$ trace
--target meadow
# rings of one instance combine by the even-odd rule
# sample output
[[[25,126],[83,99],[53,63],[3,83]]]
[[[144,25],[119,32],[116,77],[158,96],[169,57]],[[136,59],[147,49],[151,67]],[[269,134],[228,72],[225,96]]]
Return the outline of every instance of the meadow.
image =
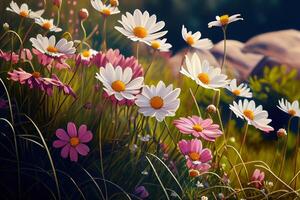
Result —
[[[223,55],[220,66],[213,66],[198,52],[210,50],[214,45],[208,36],[202,36],[200,31],[191,31],[184,24],[179,31],[186,46],[183,52],[180,66],[170,65],[172,44],[168,43],[165,27],[168,22],[161,21],[156,15],[126,1],[112,0],[108,1],[92,0],[85,4],[78,1],[46,0],[36,5],[32,2],[25,3],[4,0],[5,15],[11,15],[13,20],[3,24],[0,34],[0,149],[1,199],[202,199],[298,199],[300,190],[299,174],[300,110],[299,103],[300,93],[298,72],[283,65],[272,67],[265,66],[261,75],[254,75],[242,80],[233,74],[226,56],[227,30],[242,23],[247,23],[242,14],[229,15],[216,12],[206,26],[223,36]],[[125,9],[135,7],[129,11]]]

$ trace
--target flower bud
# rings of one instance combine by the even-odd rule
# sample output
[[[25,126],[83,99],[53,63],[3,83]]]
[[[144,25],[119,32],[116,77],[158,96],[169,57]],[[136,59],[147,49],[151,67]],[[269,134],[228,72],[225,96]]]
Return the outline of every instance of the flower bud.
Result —
[[[89,13],[87,9],[83,8],[81,10],[80,8],[79,15],[80,20],[84,21],[85,20],[89,17]]]
[[[216,113],[217,109],[215,106],[216,105],[210,104],[211,105],[207,106],[206,111],[209,113]]]
[[[4,23],[3,25],[3,29],[6,31],[9,30],[10,27],[8,23]]]
[[[117,0],[110,0],[110,5],[114,7],[120,6],[119,5],[119,1]]]
[[[63,0],[53,0],[53,5],[59,8],[61,7],[62,1]]]
[[[287,136],[287,133],[285,129],[284,128],[280,128],[277,132],[277,136],[279,137],[283,137]]]

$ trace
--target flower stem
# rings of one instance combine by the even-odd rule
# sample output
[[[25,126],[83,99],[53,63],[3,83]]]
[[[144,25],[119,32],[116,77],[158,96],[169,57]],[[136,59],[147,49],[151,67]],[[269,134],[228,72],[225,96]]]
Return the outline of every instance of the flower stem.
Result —
[[[191,94],[192,98],[197,109],[198,114],[201,118],[201,112],[199,106],[195,97],[194,93],[193,93],[191,88],[189,88],[189,90]],[[199,86],[198,86],[196,91],[197,91]]]
[[[226,27],[222,27],[223,34],[224,40],[224,44],[223,57],[221,67],[221,71],[223,69],[226,61],[226,56],[227,52],[226,49],[227,51],[226,42],[227,38],[226,35],[226,31],[227,27],[225,26]]]
[[[81,50],[84,42],[85,42],[86,38],[86,31],[84,25],[84,21],[83,20],[79,23],[81,24],[81,28],[83,32],[83,38],[80,45],[81,45]]]
[[[242,149],[245,143],[248,130],[249,125],[247,121],[246,124],[246,125],[244,133],[242,142],[240,148],[239,153],[242,154]]]
[[[103,24],[103,29],[102,36],[103,38],[102,43],[101,47],[102,45],[102,50],[105,51],[107,50],[106,35],[106,29],[107,23],[107,19],[108,18],[104,17]]]
[[[155,51],[152,56],[151,62],[150,63],[145,72],[144,77],[145,79],[147,74],[147,73],[152,65],[156,56],[156,52],[158,51]]]
[[[139,42],[137,42],[136,49],[136,57],[138,61],[139,58]]]
[[[294,159],[294,177],[295,177],[297,170],[298,153],[299,146],[300,132],[299,133],[300,127],[300,118],[298,121],[298,128],[296,142],[296,147],[295,151],[296,155]],[[294,189],[298,188],[297,187],[297,178],[295,181]]]

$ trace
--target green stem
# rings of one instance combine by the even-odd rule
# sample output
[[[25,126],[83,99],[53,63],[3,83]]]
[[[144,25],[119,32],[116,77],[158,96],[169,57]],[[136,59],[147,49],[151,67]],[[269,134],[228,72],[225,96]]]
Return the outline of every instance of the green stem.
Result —
[[[138,61],[139,57],[139,42],[137,42],[136,49],[136,58]]]
[[[61,8],[61,4],[58,9],[57,16],[57,22],[56,26],[58,27],[60,23],[60,16]]]
[[[300,118],[298,121],[298,129],[297,133],[296,146],[296,150],[295,148],[296,155],[294,161],[294,177],[295,177],[297,170],[298,153],[299,146],[300,132],[299,134],[300,126]],[[297,178],[295,182],[294,188],[296,191],[297,185]]]
[[[198,104],[193,92],[192,91],[190,87],[189,90],[191,94],[192,98],[197,109],[198,114],[201,118],[201,112]],[[196,90],[196,92],[197,92],[199,85]]]
[[[103,38],[102,43],[101,47],[102,45],[102,50],[105,51],[107,50],[106,35],[106,29],[107,23],[107,19],[108,18],[104,17],[103,24],[103,29],[102,36]]]
[[[242,142],[240,148],[239,153],[242,154],[242,149],[245,143],[247,134],[248,133],[248,129],[249,125],[247,121],[246,124],[246,125],[244,133]]]
[[[156,50],[153,54],[151,61],[151,62],[147,68],[144,75],[144,78],[146,78],[146,76],[153,63],[156,56],[156,52],[157,52]]]
[[[222,27],[223,34],[224,40],[224,44],[223,57],[221,67],[221,71],[225,65],[226,59],[227,50],[226,52],[227,49],[226,44],[227,37],[226,36],[226,31],[227,27],[225,26],[226,27]]]

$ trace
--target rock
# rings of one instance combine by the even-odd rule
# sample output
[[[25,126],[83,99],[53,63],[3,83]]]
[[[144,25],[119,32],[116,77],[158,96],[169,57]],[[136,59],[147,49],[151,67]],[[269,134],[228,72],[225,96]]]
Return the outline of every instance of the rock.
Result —
[[[227,57],[225,65],[225,69],[227,72],[227,74],[234,74],[235,77],[242,80],[247,79],[251,72],[260,61],[263,57],[262,55],[259,55],[251,53],[245,53],[241,50],[244,48],[244,43],[234,40],[227,40]],[[223,45],[224,45],[223,41],[221,41],[215,45],[211,50],[212,53],[219,62],[221,63],[223,58]]]
[[[254,37],[247,41],[243,49],[243,52],[260,54],[270,58],[276,63],[284,64],[291,68],[291,67],[296,68],[300,71],[300,31],[294,30],[286,30],[271,32],[259,35]]]

